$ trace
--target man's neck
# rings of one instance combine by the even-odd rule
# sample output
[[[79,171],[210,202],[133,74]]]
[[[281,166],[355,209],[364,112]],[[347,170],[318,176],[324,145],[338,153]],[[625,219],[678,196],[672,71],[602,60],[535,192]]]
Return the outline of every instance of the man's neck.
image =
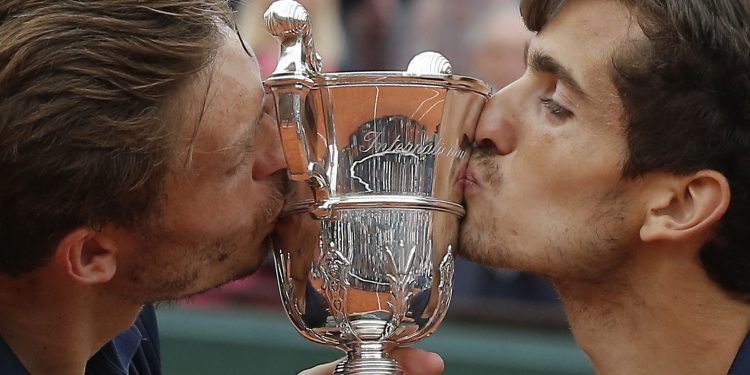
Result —
[[[683,259],[657,254],[634,260],[615,272],[609,272],[606,279],[595,282],[555,281],[577,341],[591,359],[599,375],[640,374],[678,374],[685,375],[726,374],[742,341],[750,328],[750,305],[735,300],[723,292],[706,276],[697,259]]]
[[[29,277],[24,280],[15,279],[1,280],[5,285],[0,291],[0,334],[27,370],[34,375],[84,375],[87,360],[115,336],[128,328],[134,321],[139,311],[137,306],[118,306],[110,300],[105,302],[103,294],[94,288],[69,285],[59,285],[55,287],[48,279],[43,288],[39,285],[40,280]]]

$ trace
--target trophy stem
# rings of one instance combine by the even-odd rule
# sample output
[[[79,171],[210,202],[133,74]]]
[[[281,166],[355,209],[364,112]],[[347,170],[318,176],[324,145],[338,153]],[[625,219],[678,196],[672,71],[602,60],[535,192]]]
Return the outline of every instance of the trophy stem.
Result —
[[[388,343],[371,341],[352,343],[352,348],[347,354],[347,358],[337,366],[332,375],[404,375],[404,370],[399,364],[386,353]]]

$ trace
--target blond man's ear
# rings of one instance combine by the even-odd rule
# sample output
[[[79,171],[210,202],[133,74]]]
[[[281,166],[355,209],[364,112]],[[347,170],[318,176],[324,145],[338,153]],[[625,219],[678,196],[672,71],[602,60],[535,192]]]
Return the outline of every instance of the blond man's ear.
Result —
[[[82,284],[98,284],[110,281],[114,275],[117,267],[116,256],[116,243],[104,233],[98,231],[86,224],[71,231],[58,242],[53,260],[55,266],[60,268],[70,278]]]

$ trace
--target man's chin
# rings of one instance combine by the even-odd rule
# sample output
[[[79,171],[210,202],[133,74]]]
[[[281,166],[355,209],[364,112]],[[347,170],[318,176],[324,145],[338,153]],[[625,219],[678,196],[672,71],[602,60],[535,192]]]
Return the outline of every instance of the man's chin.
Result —
[[[261,243],[258,248],[253,251],[254,253],[261,254],[253,264],[245,265],[245,267],[241,268],[220,285],[214,287],[219,287],[226,284],[242,279],[246,278],[252,275],[259,270],[273,249],[271,238],[269,234]]]
[[[458,252],[458,256],[470,261],[492,267],[498,267],[498,259],[495,259],[502,253],[494,250],[495,246],[489,242],[489,239],[485,237],[474,228],[474,230],[469,230],[470,226],[469,227],[465,221],[460,237],[460,244]]]
[[[175,297],[168,298],[161,302],[188,300],[199,295],[222,287],[227,284],[247,278],[256,272],[260,268],[260,264],[255,266],[243,269],[227,277],[211,283],[207,285],[197,286],[197,290],[190,290]]]
[[[246,264],[232,270],[232,272],[221,274],[212,281],[203,285],[196,285],[178,296],[168,298],[167,300],[173,301],[189,299],[193,297],[224,286],[230,283],[244,279],[251,276],[259,270],[266,259],[272,248],[270,237],[266,237],[262,242],[259,247],[252,251],[256,253],[262,253],[263,257],[257,257],[255,261],[251,264]]]
[[[462,230],[460,236],[460,243],[459,243],[457,255],[472,261],[472,256],[476,251],[477,242],[475,238],[471,234],[466,231]]]

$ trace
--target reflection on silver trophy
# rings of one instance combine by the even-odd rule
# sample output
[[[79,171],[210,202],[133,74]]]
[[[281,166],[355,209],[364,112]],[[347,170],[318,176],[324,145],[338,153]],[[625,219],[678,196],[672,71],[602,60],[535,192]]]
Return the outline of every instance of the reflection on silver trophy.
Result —
[[[266,83],[274,98],[289,176],[293,180],[307,182],[290,197],[273,243],[281,298],[292,323],[305,338],[347,351],[347,359],[339,364],[334,374],[404,374],[399,364],[386,353],[396,346],[411,344],[431,334],[442,321],[451,299],[454,258],[458,244],[459,222],[464,214],[460,176],[468,161],[475,126],[490,90],[482,81],[453,75],[449,61],[432,51],[415,56],[405,72],[321,73],[321,58],[315,51],[307,10],[293,0],[273,2],[265,14],[266,27],[282,44],[278,66]]]

